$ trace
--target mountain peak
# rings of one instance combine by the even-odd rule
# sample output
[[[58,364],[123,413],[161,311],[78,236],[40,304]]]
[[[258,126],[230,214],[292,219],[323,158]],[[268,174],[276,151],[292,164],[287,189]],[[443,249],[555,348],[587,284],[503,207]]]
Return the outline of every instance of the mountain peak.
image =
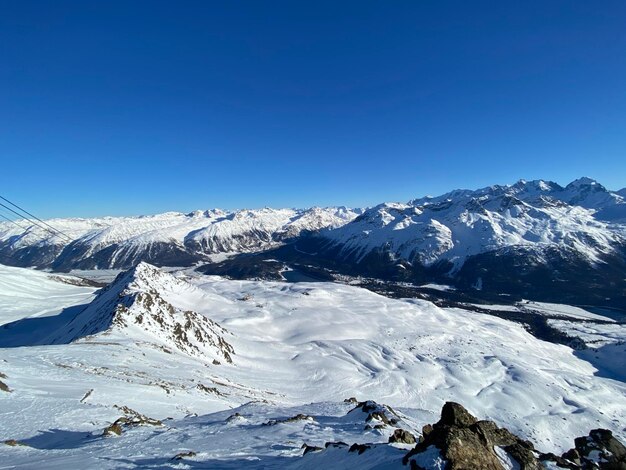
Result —
[[[64,327],[60,337],[56,338],[53,342],[62,343],[78,341],[90,341],[92,337],[103,335],[129,338],[151,344],[161,349],[174,350],[190,355],[203,357],[217,361],[232,362],[233,347],[224,339],[229,333],[215,322],[194,311],[180,309],[172,303],[180,294],[196,289],[196,287],[163,271],[148,263],[142,262],[129,270],[120,274],[110,285],[100,291],[94,300],[89,304],[68,324]]]
[[[540,192],[548,192],[562,190],[561,186],[556,183],[552,181],[547,181],[542,179],[536,180],[529,180],[521,179],[511,186],[511,187],[515,189],[523,189],[527,190],[531,189]]]
[[[585,186],[601,186],[597,181],[591,178],[587,177],[581,177],[569,183],[566,187],[567,188],[579,188]]]
[[[163,272],[159,268],[147,262],[141,261],[135,267],[131,268],[128,272],[132,272],[136,276],[157,275]]]
[[[145,291],[149,292],[153,291],[172,290],[182,290],[195,289],[192,285],[182,280],[177,278],[155,266],[149,263],[142,261],[130,269],[119,274],[115,279],[102,293],[109,290],[118,292],[119,294],[125,291],[132,291],[136,292]]]
[[[148,282],[152,282],[157,279],[170,278],[177,279],[163,271],[156,266],[144,261],[140,261],[137,265],[127,271],[126,272],[135,280],[139,280]]]

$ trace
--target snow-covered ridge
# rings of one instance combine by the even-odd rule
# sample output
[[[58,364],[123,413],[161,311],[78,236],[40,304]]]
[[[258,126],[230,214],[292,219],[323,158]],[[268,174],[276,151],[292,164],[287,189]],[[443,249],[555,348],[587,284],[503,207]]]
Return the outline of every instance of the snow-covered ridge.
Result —
[[[224,328],[208,318],[192,310],[184,310],[174,306],[167,300],[168,294],[181,295],[192,294],[198,289],[190,284],[146,263],[141,263],[134,268],[119,275],[114,282],[100,291],[94,300],[69,322],[52,335],[50,343],[63,344],[75,341],[97,341],[103,335],[109,340],[113,337],[122,337],[157,345],[168,350],[175,350],[207,360],[232,362],[233,348],[224,338],[230,335]]]
[[[449,261],[458,269],[469,256],[510,247],[522,247],[540,250],[547,247],[562,247],[576,252],[591,263],[626,243],[626,202],[622,196],[605,188],[589,178],[582,178],[562,187],[550,181],[521,181],[509,186],[492,186],[474,191],[456,190],[438,197],[427,197],[411,201],[406,204],[390,203],[382,204],[367,210],[353,221],[337,229],[322,231],[323,235],[340,249],[341,254],[358,262],[373,251],[387,252],[395,258],[428,266],[442,260]]]
[[[545,249],[565,251],[589,264],[599,264],[609,255],[626,247],[626,202],[623,193],[610,191],[591,178],[581,178],[563,187],[551,181],[519,181],[512,185],[497,185],[475,190],[456,190],[437,197],[426,197],[403,203],[384,203],[364,211],[342,207],[305,209],[266,209],[225,212],[220,210],[198,211],[186,214],[173,212],[152,216],[90,219],[55,219],[48,222],[69,236],[70,242],[34,226],[23,230],[7,222],[0,224],[0,256],[15,265],[61,270],[127,268],[144,261],[158,265],[182,266],[210,260],[211,255],[263,251],[310,233],[318,233],[346,260],[358,263],[372,253],[384,253],[392,259],[429,267],[443,260],[457,270],[472,256],[503,250],[520,248],[540,258]],[[324,256],[324,250],[311,250]]]
[[[245,210],[226,212],[220,210],[196,211],[187,214],[172,212],[151,216],[129,217],[111,217],[88,219],[51,219],[48,223],[68,236],[71,240],[52,234],[36,225],[31,225],[24,221],[18,222],[24,229],[8,222],[0,222],[0,255],[20,266],[51,267],[61,269],[80,268],[91,269],[124,268],[131,267],[141,260],[161,264],[188,264],[218,253],[258,251],[272,246],[305,232],[338,227],[352,220],[359,212],[345,207],[315,208],[305,210],[289,209],[275,209]]]

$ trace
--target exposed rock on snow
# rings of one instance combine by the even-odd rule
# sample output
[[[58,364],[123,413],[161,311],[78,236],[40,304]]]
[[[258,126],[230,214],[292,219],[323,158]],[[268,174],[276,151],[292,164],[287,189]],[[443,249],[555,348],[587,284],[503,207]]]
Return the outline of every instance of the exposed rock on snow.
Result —
[[[443,407],[440,420],[433,425],[425,425],[418,444],[403,459],[403,463],[410,464],[412,469],[430,469],[434,466],[423,467],[419,462],[424,462],[424,455],[431,454],[433,448],[438,449],[441,460],[445,461],[445,470],[475,469],[480,470],[504,470],[508,468],[518,468],[522,470],[538,470],[544,468],[544,464],[553,463],[560,468],[568,468],[573,470],[610,469],[626,469],[626,447],[614,437],[610,430],[598,429],[592,430],[588,436],[575,438],[575,447],[559,457],[552,454],[543,454],[536,450],[531,442],[519,438],[504,428],[499,428],[493,421],[479,421],[460,404],[448,401]]]
[[[622,470],[626,469],[626,447],[612,435],[611,431],[604,429],[595,429],[590,432],[588,436],[580,437],[575,439],[575,447],[566,452],[560,457],[549,454],[543,455],[541,460],[554,462],[561,467],[576,470],[580,469],[585,470],[597,469],[616,470]]]
[[[447,402],[443,407],[440,420],[431,427],[425,428],[419,443],[404,457],[403,462],[411,464],[411,468],[417,469],[422,468],[417,462],[413,463],[418,456],[427,451],[433,446],[439,449],[442,459],[446,461],[446,470],[463,470],[467,469],[486,470],[500,470],[504,468],[494,447],[499,446],[518,463],[523,470],[540,470],[542,466],[535,456],[533,445],[529,442],[520,439],[505,429],[498,427],[493,421],[479,421],[462,406],[452,402]]]
[[[11,392],[10,388],[1,380],[0,381],[0,391],[7,392]],[[5,379],[7,378],[6,375],[0,372],[0,379]]]
[[[106,428],[103,432],[103,436],[121,435],[124,429],[128,427],[143,425],[161,425],[161,422],[157,420],[153,420],[134,418],[120,417],[113,423]]]
[[[389,438],[389,443],[416,444],[416,439],[414,435],[408,431],[401,429],[396,429],[393,434]]]
[[[262,425],[267,426],[271,426],[284,423],[290,423],[300,421],[314,421],[314,418],[308,415],[304,414],[297,414],[295,416],[283,419],[272,419]]]
[[[392,426],[398,423],[398,415],[388,406],[379,404],[374,401],[369,400],[367,401],[359,402],[356,407],[352,409],[349,413],[363,412],[365,416],[365,421],[370,429],[372,427],[376,428],[390,425]]]
[[[172,289],[192,291],[194,287],[182,280],[176,278],[146,263],[141,263],[134,268],[121,274],[71,321],[55,334],[52,343],[63,343],[80,340],[93,340],[92,335],[124,335],[150,342],[154,342],[168,348],[176,349],[187,354],[215,360],[219,358],[231,363],[234,350],[224,337],[229,333],[212,320],[196,312],[175,307],[162,297],[162,293]]]
[[[2,442],[5,443],[3,444],[13,447],[21,446],[25,446],[27,445],[23,443],[14,439],[9,439]]]
[[[173,460],[181,460],[194,457],[198,454],[196,452],[192,451],[188,451],[186,452],[182,452],[175,455],[172,459]]]
[[[163,424],[160,420],[147,417],[127,407],[121,407],[120,409],[125,412],[126,416],[118,418],[115,422],[105,428],[102,435],[105,436],[120,436],[124,431],[124,430],[132,427],[149,425],[150,426],[162,426]]]

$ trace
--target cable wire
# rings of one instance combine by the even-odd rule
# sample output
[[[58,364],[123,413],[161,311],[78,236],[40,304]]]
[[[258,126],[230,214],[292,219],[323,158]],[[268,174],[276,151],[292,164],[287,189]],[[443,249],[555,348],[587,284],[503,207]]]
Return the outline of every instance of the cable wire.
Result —
[[[44,221],[9,200],[2,196],[0,198],[18,209],[28,215],[45,225],[56,232],[62,235],[66,238],[71,242],[72,238],[66,234]],[[20,213],[19,216],[23,217]],[[5,207],[7,206],[2,205]],[[16,211],[11,211],[14,212]]]
[[[72,242],[71,238],[61,232],[56,233],[53,229],[50,229],[28,218],[17,212],[11,208],[1,203],[0,202],[0,206],[1,206],[22,218],[26,220],[48,232],[55,236],[61,237],[65,237],[68,241]]]
[[[17,226],[23,230],[25,231],[29,229],[28,228],[27,226],[26,228],[19,224],[15,221],[10,219],[2,214],[0,214],[0,217]]]

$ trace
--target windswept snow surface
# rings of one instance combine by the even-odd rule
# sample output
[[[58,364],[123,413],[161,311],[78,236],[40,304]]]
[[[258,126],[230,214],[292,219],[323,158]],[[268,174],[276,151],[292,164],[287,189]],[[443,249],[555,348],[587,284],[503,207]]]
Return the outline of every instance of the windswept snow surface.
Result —
[[[393,300],[358,287],[328,283],[285,283],[226,280],[218,277],[194,276],[187,271],[169,274],[144,263],[131,273],[125,273],[86,307],[50,326],[50,333],[70,332],[72,321],[100,321],[107,311],[114,317],[121,312],[102,302],[110,292],[120,292],[122,305],[139,293],[156,292],[176,319],[179,312],[194,312],[218,324],[233,350],[231,362],[215,363],[216,354],[199,355],[177,347],[163,331],[128,321],[123,325],[98,327],[87,335],[29,345],[0,348],[0,371],[11,392],[0,392],[0,440],[15,439],[27,446],[0,445],[3,466],[32,469],[45,460],[46,468],[328,468],[401,468],[402,449],[385,444],[395,428],[365,429],[364,414],[342,400],[352,396],[394,406],[400,418],[398,426],[418,434],[424,424],[436,422],[444,401],[456,400],[481,419],[490,419],[531,441],[541,450],[559,453],[572,447],[573,438],[600,427],[611,429],[622,441],[626,436],[626,384],[594,366],[569,347],[540,341],[518,325],[499,318],[460,309],[443,309],[423,300]],[[118,437],[102,437],[103,429],[124,414],[123,406],[164,422],[162,426],[141,426],[128,428]],[[379,444],[360,456],[336,447],[302,456],[302,443],[323,447],[326,441]],[[153,312],[154,306],[135,301],[122,314],[127,319]],[[24,331],[19,322],[0,328],[0,344],[9,344],[13,331]],[[36,283],[42,274],[25,269],[19,274],[25,283]],[[41,311],[48,301],[45,292],[37,298],[30,299],[33,310]],[[67,292],[64,302],[74,301],[75,287],[60,283],[58,290]],[[272,419],[282,420],[300,414],[311,417],[283,423],[265,424]],[[171,460],[176,454],[192,450],[196,455],[179,461]],[[427,456],[435,469],[441,462],[435,451]],[[9,294],[2,296],[2,308],[17,300]],[[0,270],[2,278],[16,274],[13,270]],[[36,329],[37,319],[26,320]]]

